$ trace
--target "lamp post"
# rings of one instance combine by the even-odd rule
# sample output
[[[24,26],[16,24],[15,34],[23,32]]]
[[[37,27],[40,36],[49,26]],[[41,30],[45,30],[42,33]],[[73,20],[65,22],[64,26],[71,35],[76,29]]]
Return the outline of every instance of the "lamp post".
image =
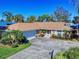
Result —
[[[51,55],[51,59],[54,59],[53,52],[54,54],[54,50],[53,49],[50,53],[49,51],[49,55]]]

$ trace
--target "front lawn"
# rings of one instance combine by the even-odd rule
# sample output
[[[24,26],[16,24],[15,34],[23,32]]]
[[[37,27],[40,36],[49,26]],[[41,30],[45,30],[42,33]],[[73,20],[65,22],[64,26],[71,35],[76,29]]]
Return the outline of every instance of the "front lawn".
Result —
[[[4,47],[0,47],[0,59],[5,59],[10,56],[16,53],[17,52],[21,51],[21,50],[26,48],[30,46],[32,44],[30,43],[26,43],[28,44],[18,45],[20,46],[15,48],[7,47],[8,48]]]

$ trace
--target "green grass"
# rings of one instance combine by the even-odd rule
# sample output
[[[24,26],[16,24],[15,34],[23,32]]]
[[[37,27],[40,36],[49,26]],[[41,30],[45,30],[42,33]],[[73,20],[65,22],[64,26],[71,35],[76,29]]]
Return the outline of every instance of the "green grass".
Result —
[[[16,48],[6,47],[8,48],[2,47],[0,49],[0,59],[5,59],[10,56],[16,53],[17,52],[18,52],[24,49],[25,48],[29,47],[31,44],[32,43],[26,43],[28,44],[18,45],[20,46]]]
[[[56,54],[55,59],[67,59],[67,58],[63,56],[64,52],[60,52]]]
[[[79,48],[75,47],[77,48],[72,48],[67,51],[57,53],[55,57],[55,59],[79,59]]]

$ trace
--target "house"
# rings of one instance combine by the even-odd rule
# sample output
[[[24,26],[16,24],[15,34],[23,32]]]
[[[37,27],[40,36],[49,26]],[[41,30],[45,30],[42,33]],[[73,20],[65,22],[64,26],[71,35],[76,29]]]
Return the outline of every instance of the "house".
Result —
[[[9,24],[10,25],[15,24],[15,22],[7,22],[3,20],[1,20],[0,23],[0,30],[5,30]]]
[[[23,31],[24,35],[28,38],[31,39],[29,38],[34,38],[37,33],[41,30],[46,30],[46,31],[45,35],[46,33],[45,37],[46,35],[50,36],[50,34],[55,33],[56,35],[61,34],[62,35],[66,29],[66,31],[70,31],[72,29],[64,24],[67,24],[64,22],[35,22],[33,23],[17,23],[9,26],[8,29],[13,30],[19,30]]]
[[[69,27],[73,28],[74,31],[78,33],[75,34],[77,34],[79,38],[79,24],[74,24]]]

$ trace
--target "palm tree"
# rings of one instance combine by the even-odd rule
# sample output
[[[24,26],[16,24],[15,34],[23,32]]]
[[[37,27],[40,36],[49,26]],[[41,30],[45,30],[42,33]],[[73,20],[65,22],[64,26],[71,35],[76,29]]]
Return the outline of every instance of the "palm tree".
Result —
[[[31,16],[27,18],[27,22],[35,22],[36,21],[36,17],[35,16]]]
[[[6,17],[6,21],[12,21],[12,13],[10,12],[6,11],[2,13],[4,17],[5,16]]]
[[[13,19],[17,22],[24,22],[24,16],[20,14],[18,14],[14,16]]]

